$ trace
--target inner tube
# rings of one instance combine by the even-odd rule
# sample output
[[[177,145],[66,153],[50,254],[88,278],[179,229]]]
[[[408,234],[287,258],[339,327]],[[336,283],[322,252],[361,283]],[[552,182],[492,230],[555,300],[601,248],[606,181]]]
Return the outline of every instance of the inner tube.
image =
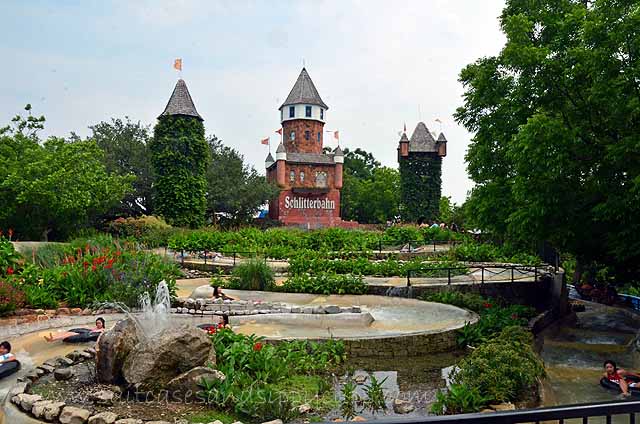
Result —
[[[621,391],[619,384],[611,381],[605,377],[600,378],[600,385],[605,388],[619,392]],[[636,395],[640,395],[640,387],[629,387],[629,393]],[[624,379],[630,382],[640,383],[640,378],[632,376],[628,376]]]
[[[64,338],[62,341],[66,343],[78,343],[93,342],[97,341],[101,333],[102,332],[91,332],[86,329],[82,330],[86,330],[75,335]],[[69,330],[74,332],[76,330]]]
[[[4,378],[13,374],[20,370],[21,365],[19,361],[11,361],[1,364],[0,365],[0,379],[4,379]]]

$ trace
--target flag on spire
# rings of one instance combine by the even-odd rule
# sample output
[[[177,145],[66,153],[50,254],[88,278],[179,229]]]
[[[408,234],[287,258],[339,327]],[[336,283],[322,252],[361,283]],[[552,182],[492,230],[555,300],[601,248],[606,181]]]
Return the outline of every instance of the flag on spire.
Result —
[[[276,131],[275,132],[280,135],[282,135],[283,131],[283,129],[281,128]]]
[[[407,133],[406,132],[406,123],[405,121],[404,126],[403,132]]]
[[[181,71],[182,71],[182,59],[180,58],[178,58],[174,60],[174,66],[173,64],[174,69]]]
[[[266,138],[261,140],[261,144],[264,145],[269,145],[269,137]]]
[[[440,123],[441,125],[442,123],[442,121],[438,118],[436,118],[435,121],[436,122]]]
[[[337,140],[339,140],[339,131],[334,131],[334,138]]]

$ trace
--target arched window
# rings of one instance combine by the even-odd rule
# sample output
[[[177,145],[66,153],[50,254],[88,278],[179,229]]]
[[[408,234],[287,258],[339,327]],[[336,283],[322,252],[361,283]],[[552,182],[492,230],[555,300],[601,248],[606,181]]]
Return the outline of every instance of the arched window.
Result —
[[[291,118],[295,117],[295,106],[290,106],[289,109],[289,117]]]
[[[304,171],[301,171],[300,174],[300,182],[303,183],[304,183],[305,174]]]
[[[295,140],[295,131],[291,131],[290,136],[290,140],[293,141]]]
[[[295,171],[290,171],[290,182],[295,182]]]
[[[312,117],[312,107],[310,106],[306,106],[305,109],[305,117]]]
[[[305,133],[305,140],[310,140],[310,131],[306,130]]]
[[[321,120],[324,119],[324,109],[320,108],[320,118]]]
[[[321,137],[322,133],[320,132],[318,132],[317,135],[317,141],[320,142],[321,142]]]

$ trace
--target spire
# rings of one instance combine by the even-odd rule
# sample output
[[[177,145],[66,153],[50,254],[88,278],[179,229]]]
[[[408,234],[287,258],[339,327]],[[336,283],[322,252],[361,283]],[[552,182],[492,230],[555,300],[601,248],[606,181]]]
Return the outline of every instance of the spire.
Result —
[[[439,136],[438,137],[437,142],[439,143],[443,143],[441,142],[447,143],[447,140],[442,132],[441,132]]]
[[[320,106],[325,109],[329,108],[322,100],[306,69],[303,68],[297,80],[287,98],[280,108],[281,109],[285,106],[297,104],[307,104]]]
[[[276,162],[270,152],[265,160],[265,168],[269,169],[268,168]]]
[[[431,133],[423,122],[419,122],[416,127],[410,139],[409,144],[409,152],[437,152],[436,143]]]
[[[344,156],[344,154],[340,146],[337,146],[335,150],[334,148],[333,154],[334,152],[334,156]]]
[[[276,153],[286,153],[286,149],[283,143],[281,142],[278,147],[276,151]]]
[[[159,118],[163,116],[179,115],[195,117],[202,121],[204,119],[198,114],[185,82],[183,79],[179,79],[167,104],[164,111]]]
[[[401,143],[404,142],[408,143],[409,141],[408,136],[407,138],[406,132],[403,132],[400,140]]]

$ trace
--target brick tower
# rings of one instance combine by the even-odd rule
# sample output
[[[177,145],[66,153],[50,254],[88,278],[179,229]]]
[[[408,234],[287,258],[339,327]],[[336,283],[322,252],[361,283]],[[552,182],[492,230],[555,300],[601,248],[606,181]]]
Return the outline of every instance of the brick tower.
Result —
[[[322,100],[307,71],[304,67],[285,101],[279,109],[283,140],[277,147],[275,161],[269,153],[265,161],[268,180],[277,183],[281,190],[277,198],[271,201],[269,207],[269,218],[281,221],[284,225],[295,225],[312,228],[341,225],[340,212],[340,191],[342,187],[342,177],[344,157],[342,150],[338,147],[332,152],[323,154],[323,141],[324,125],[328,107]]]

